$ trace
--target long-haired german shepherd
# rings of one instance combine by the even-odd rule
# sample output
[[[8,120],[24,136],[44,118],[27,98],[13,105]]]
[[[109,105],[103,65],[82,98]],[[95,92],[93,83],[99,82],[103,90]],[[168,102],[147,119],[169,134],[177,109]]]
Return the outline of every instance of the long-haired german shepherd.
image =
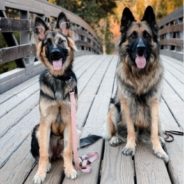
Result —
[[[64,167],[65,175],[68,177],[73,179],[76,178],[77,174],[72,162],[72,142],[71,127],[70,106],[69,93],[73,90],[77,99],[77,80],[75,75],[72,69],[72,65],[74,58],[74,51],[76,47],[75,44],[70,35],[70,23],[68,19],[64,13],[60,13],[57,20],[56,27],[54,30],[50,29],[46,23],[42,19],[38,17],[35,20],[35,31],[38,43],[37,44],[37,54],[41,61],[47,68],[40,76],[40,98],[39,102],[40,116],[40,123],[33,129],[31,145],[31,152],[34,157],[39,159],[38,169],[33,181],[37,184],[43,182],[46,176],[47,171],[51,168],[50,159],[60,157],[63,150]],[[64,150],[62,149],[64,146]]]
[[[142,137],[142,133],[149,133],[154,152],[158,157],[167,161],[169,160],[168,156],[162,148],[160,140],[159,103],[161,95],[161,87],[163,75],[163,68],[160,62],[159,57],[158,28],[156,21],[154,12],[151,6],[148,6],[145,11],[141,21],[137,22],[129,9],[125,8],[122,15],[120,31],[121,29],[121,38],[119,48],[120,61],[116,72],[118,87],[115,98],[111,100],[110,108],[108,113],[107,124],[107,132],[110,143],[113,146],[119,145],[123,140],[119,136],[125,137],[120,133],[125,132],[127,139],[126,145],[121,152],[125,155],[135,155],[136,139],[138,135],[138,138]],[[121,131],[120,129],[124,130],[126,131]]]

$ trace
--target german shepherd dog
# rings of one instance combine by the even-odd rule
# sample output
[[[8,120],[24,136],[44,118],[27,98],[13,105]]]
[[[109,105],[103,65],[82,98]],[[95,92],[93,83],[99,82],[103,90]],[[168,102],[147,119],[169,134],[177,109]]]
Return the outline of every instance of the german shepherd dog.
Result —
[[[141,21],[136,21],[132,13],[129,8],[125,8],[122,14],[120,31],[121,29],[121,36],[119,48],[120,61],[118,65],[116,74],[117,78],[117,91],[115,97],[111,102],[107,118],[107,135],[110,141],[110,145],[114,146],[119,145],[122,141],[122,137],[127,137],[127,142],[121,153],[125,155],[135,155],[136,140],[137,138],[144,137],[143,134],[148,135],[151,141],[154,153],[160,158],[161,158],[167,162],[170,159],[163,149],[161,145],[159,111],[159,103],[161,95],[161,87],[163,75],[163,68],[160,62],[159,57],[158,28],[154,12],[151,6],[148,6],[145,10],[143,17]],[[125,131],[124,135],[120,134]]]
[[[35,20],[35,28],[36,38],[38,42],[37,45],[37,54],[41,61],[47,68],[40,76],[40,97],[39,101],[40,117],[40,123],[33,129],[31,147],[31,152],[34,157],[39,159],[37,174],[34,177],[34,183],[38,184],[43,182],[45,179],[47,171],[51,169],[50,159],[58,157],[63,153],[64,165],[64,171],[66,176],[73,179],[78,175],[74,168],[72,160],[72,142],[70,104],[69,95],[70,91],[74,91],[76,99],[77,97],[77,79],[72,69],[72,65],[74,58],[74,51],[76,48],[74,41],[71,39],[70,22],[64,13],[60,13],[57,20],[56,27],[54,30],[50,29],[46,23],[41,18],[37,17]]]

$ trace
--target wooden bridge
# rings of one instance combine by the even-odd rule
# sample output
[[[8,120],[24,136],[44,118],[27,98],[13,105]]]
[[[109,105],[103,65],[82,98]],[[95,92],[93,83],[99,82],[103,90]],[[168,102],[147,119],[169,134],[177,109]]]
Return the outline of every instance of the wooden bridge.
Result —
[[[6,72],[0,75],[0,178],[0,184],[12,184],[33,183],[32,179],[37,168],[37,164],[30,154],[30,136],[33,126],[38,123],[39,119],[38,103],[39,91],[38,75],[44,69],[40,62],[35,60],[35,48],[32,36],[32,16],[37,15],[47,18],[51,16],[55,19],[60,11],[64,11],[68,16],[72,22],[73,29],[75,34],[75,39],[79,52],[77,52],[74,64],[74,70],[78,78],[79,98],[79,104],[77,116],[78,127],[81,129],[83,138],[89,134],[104,135],[104,126],[108,109],[110,97],[113,96],[116,87],[115,76],[115,72],[118,60],[118,56],[114,55],[100,55],[102,52],[101,45],[92,29],[83,20],[72,13],[66,10],[50,4],[43,0],[0,0],[0,31],[6,39],[7,47],[0,49],[0,64],[7,63],[15,59],[18,67],[12,71]],[[124,145],[114,148],[109,146],[107,142],[102,139],[89,147],[80,150],[80,154],[86,153],[92,151],[97,151],[101,158],[92,164],[92,174],[79,174],[77,179],[73,181],[66,178],[63,172],[63,161],[61,160],[53,163],[51,171],[47,176],[45,183],[51,184],[87,184],[119,184],[123,183],[128,184],[184,184],[183,172],[184,164],[184,146],[183,137],[175,136],[174,142],[166,144],[166,150],[170,156],[170,160],[168,164],[157,158],[153,154],[149,145],[138,144],[135,157],[126,157],[121,154],[121,150]],[[173,13],[163,19],[159,22],[160,28],[161,58],[165,68],[164,87],[161,103],[160,113],[163,130],[176,130],[183,131],[184,125],[184,74],[183,51],[183,6]],[[15,19],[11,18],[11,12],[20,15]],[[19,32],[19,40],[14,36],[14,32]]]

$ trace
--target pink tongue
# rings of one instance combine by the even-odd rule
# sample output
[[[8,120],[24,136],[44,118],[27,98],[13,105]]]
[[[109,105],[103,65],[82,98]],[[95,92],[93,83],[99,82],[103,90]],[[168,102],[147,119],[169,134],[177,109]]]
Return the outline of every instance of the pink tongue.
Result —
[[[62,66],[62,59],[58,60],[56,60],[52,62],[54,70],[61,70]]]
[[[142,69],[146,66],[146,60],[144,56],[136,56],[135,63],[136,61],[137,68]]]

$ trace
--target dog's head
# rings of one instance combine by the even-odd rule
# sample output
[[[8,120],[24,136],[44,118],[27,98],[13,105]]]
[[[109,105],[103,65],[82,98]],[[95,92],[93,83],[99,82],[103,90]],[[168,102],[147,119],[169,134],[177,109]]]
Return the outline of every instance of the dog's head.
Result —
[[[48,69],[51,74],[55,76],[59,76],[64,75],[64,74],[67,69],[72,67],[72,65],[74,54],[74,50],[76,50],[76,47],[74,42],[70,36],[70,23],[68,19],[64,13],[60,13],[57,20],[56,27],[54,30],[50,29],[47,25],[41,18],[37,17],[36,16],[35,23],[35,31],[38,43],[37,44],[37,55],[39,58]]]
[[[158,41],[158,27],[156,23],[156,20],[154,12],[151,6],[148,6],[145,10],[143,17],[141,21],[136,21],[131,11],[127,8],[125,8],[122,14],[121,25],[120,29],[121,31],[121,38],[119,48],[120,46],[120,56],[122,61],[127,62],[128,65],[132,67],[136,70],[139,71],[149,67],[150,63],[156,62],[157,60],[159,50]]]

